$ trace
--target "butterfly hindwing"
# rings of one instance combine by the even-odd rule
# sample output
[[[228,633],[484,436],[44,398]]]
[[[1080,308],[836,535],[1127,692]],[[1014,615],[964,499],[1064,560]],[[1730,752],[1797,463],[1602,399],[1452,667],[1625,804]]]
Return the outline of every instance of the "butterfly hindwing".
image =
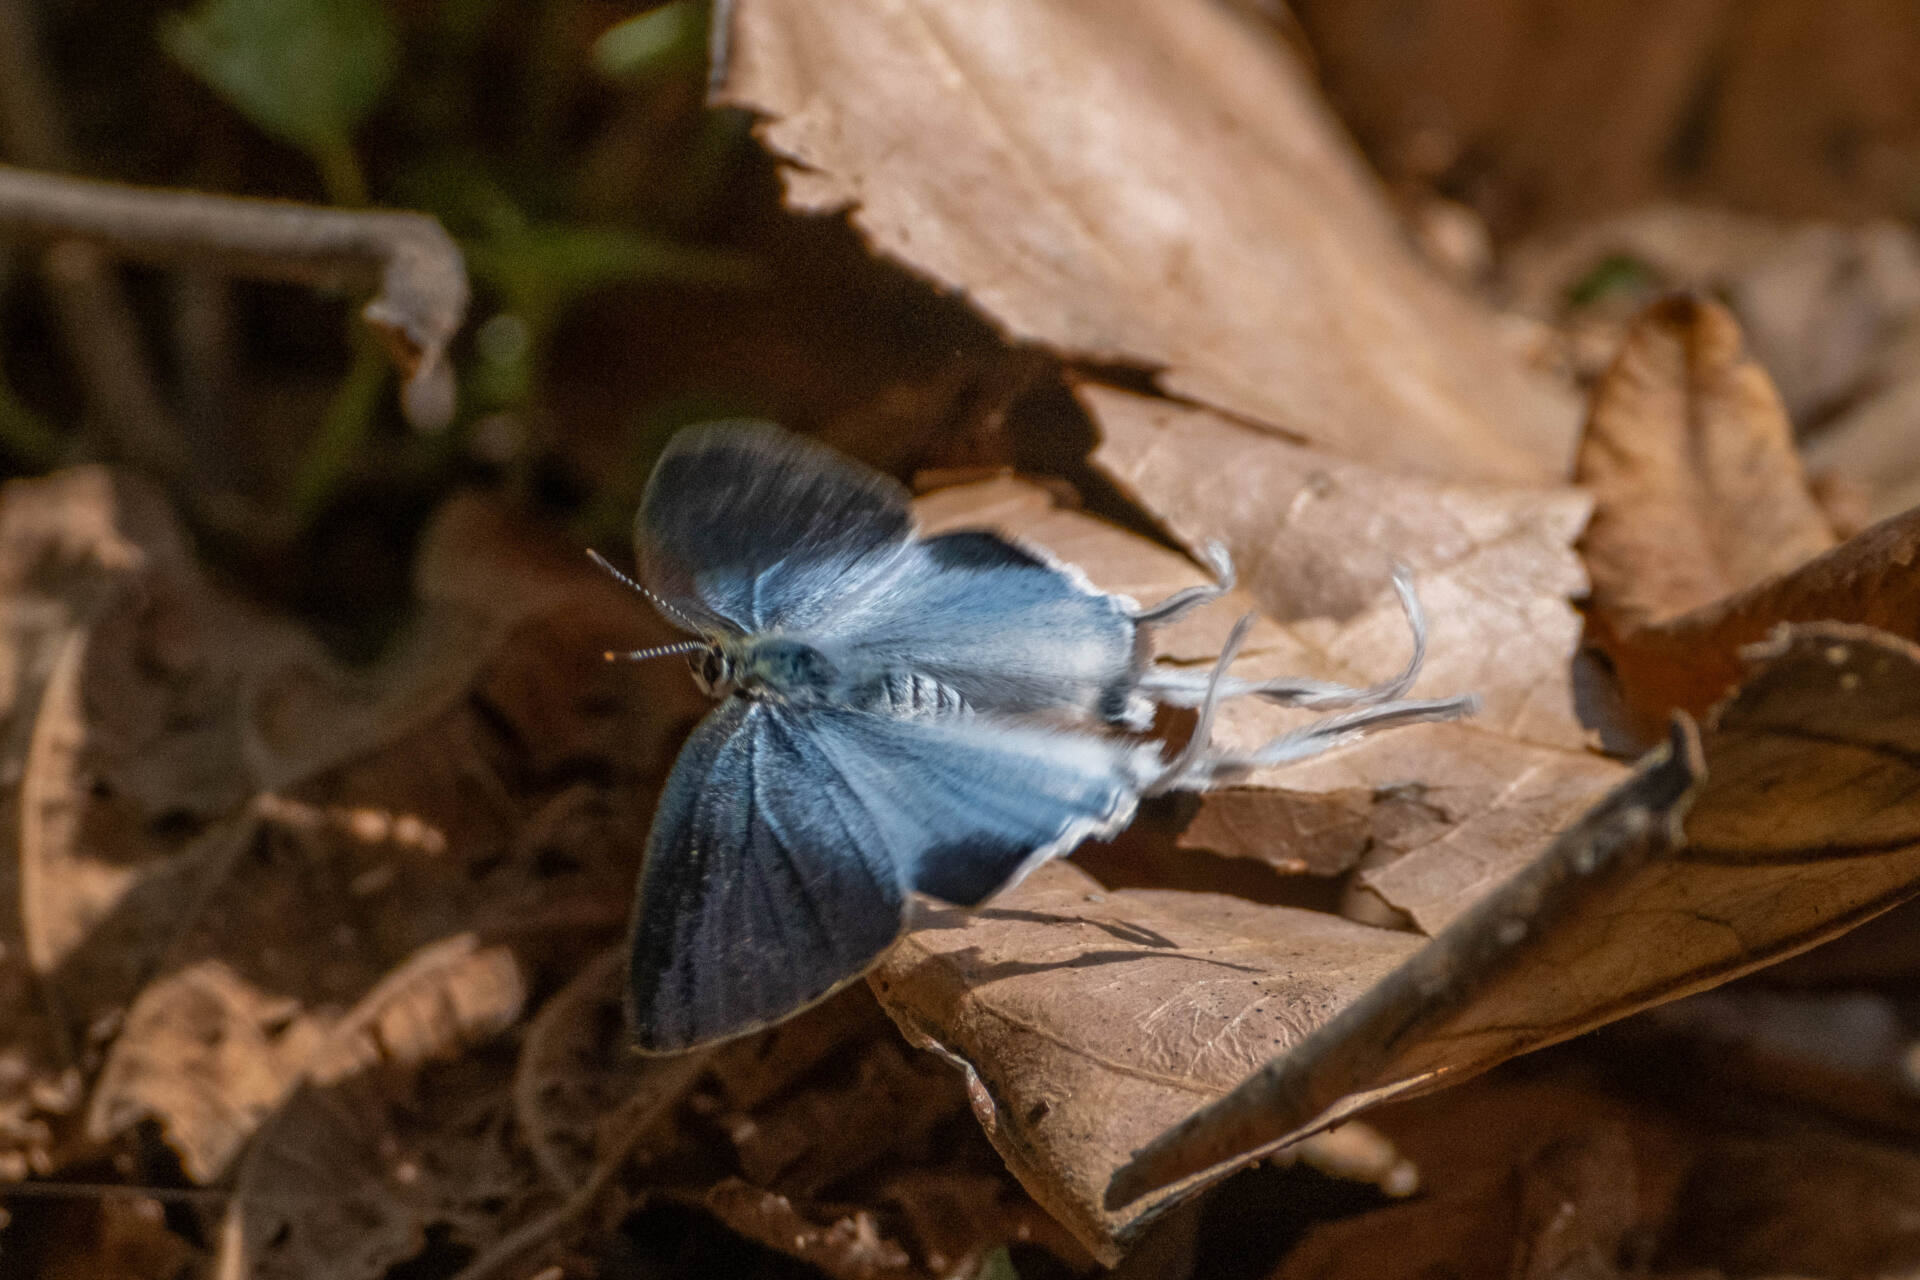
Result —
[[[812,625],[847,609],[879,581],[899,572],[913,533],[907,491],[894,480],[844,459],[827,447],[765,423],[737,422],[689,428],[676,435],[655,467],[636,520],[635,538],[642,582],[684,620],[705,631],[743,634]]]
[[[988,531],[961,531],[914,542],[909,570],[808,639],[851,668],[916,672],[952,689],[976,711],[1015,714],[1067,713],[1073,717],[1138,722],[1144,709],[1133,695],[1149,654],[1129,600],[1097,590],[1082,578]]]
[[[890,856],[912,888],[958,905],[975,906],[1045,859],[1070,852],[1081,840],[1111,835],[1132,819],[1141,789],[1159,769],[1159,753],[1153,746],[1091,733],[1056,730],[978,715],[897,717],[844,709],[815,709],[806,716],[812,740],[883,830]]]

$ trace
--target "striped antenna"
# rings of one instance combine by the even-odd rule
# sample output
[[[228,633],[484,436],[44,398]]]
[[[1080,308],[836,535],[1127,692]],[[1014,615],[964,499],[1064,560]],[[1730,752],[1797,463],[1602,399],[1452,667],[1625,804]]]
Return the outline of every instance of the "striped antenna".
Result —
[[[587,555],[598,566],[617,580],[648,599],[664,614],[678,622],[685,630],[699,632],[701,628],[666,601],[620,571],[595,550],[587,549]],[[668,646],[658,651],[638,651],[647,656],[657,656],[661,653],[689,651]],[[704,648],[704,644],[695,643],[695,647]]]
[[[608,661],[642,661],[654,658],[701,652],[710,647],[703,641],[684,641],[651,648],[626,652],[614,651],[605,651],[604,658]]]

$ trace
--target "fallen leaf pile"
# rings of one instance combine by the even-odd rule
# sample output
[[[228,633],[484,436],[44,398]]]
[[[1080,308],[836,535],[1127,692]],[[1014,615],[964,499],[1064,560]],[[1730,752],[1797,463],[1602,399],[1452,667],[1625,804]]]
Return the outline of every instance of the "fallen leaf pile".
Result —
[[[1339,1187],[1346,1211],[1308,1212],[1259,1273],[1284,1277],[1866,1274],[1920,1264],[1920,1121],[1905,1004],[1864,990],[1848,1001],[1721,984],[1796,956],[1920,894],[1920,525],[1911,513],[1853,528],[1808,480],[1793,422],[1824,390],[1783,398],[1732,309],[1689,292],[1635,310],[1585,389],[1536,366],[1529,332],[1429,272],[1321,104],[1297,54],[1254,14],[1206,2],[736,0],[716,92],[754,113],[796,210],[845,215],[875,253],[962,297],[1015,345],[1041,353],[1098,437],[1091,458],[1132,525],[1089,514],[1052,487],[1006,473],[932,489],[916,502],[923,529],[994,527],[1145,603],[1208,580],[1197,556],[1219,541],[1239,570],[1235,591],[1154,635],[1162,661],[1204,669],[1239,616],[1257,616],[1235,673],[1373,683],[1400,669],[1412,641],[1389,575],[1410,566],[1431,628],[1417,696],[1480,695],[1474,719],[1406,728],[1199,796],[1159,801],[1119,840],[1042,869],[980,910],[930,909],[862,985],[778,1028],[683,1059],[630,1054],[620,998],[626,912],[657,789],[704,702],[677,663],[605,665],[599,655],[667,639],[666,627],[562,538],[481,496],[449,499],[419,548],[407,631],[379,663],[355,670],[210,578],[165,501],[130,474],[75,468],[0,491],[0,1179],[29,1186],[118,1184],[126,1195],[8,1200],[8,1238],[61,1239],[108,1276],[597,1276],[673,1266],[868,1278],[1204,1274],[1205,1236],[1241,1194],[1271,1214]],[[1218,742],[1252,749],[1306,716],[1243,699],[1221,708]],[[1894,943],[1827,956],[1826,978],[1911,977],[1920,957]],[[1641,1057],[1673,1066],[1656,1091],[1622,1065]]]

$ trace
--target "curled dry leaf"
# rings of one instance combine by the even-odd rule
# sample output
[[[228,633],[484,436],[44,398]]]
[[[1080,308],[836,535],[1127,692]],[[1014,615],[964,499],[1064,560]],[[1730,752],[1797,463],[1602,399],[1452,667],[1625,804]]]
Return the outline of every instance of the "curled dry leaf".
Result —
[[[525,978],[506,948],[482,948],[465,934],[430,946],[383,979],[345,1018],[303,1009],[298,1000],[262,991],[218,961],[205,961],[161,977],[141,993],[92,1092],[87,1125],[89,1138],[103,1142],[142,1119],[155,1118],[189,1176],[202,1183],[218,1179],[259,1125],[303,1079],[326,1084],[381,1065],[409,1067],[452,1055],[511,1026],[525,999]]]
[[[298,1002],[261,991],[219,962],[205,962],[168,975],[144,991],[130,1011],[120,1037],[126,1048],[115,1054],[92,1091],[87,1122],[88,1137],[102,1142],[150,1117],[159,1117],[163,1134],[189,1177],[204,1184],[222,1176],[235,1154],[299,1081],[326,1032],[317,1020],[299,1016]]]
[[[1595,513],[1581,546],[1593,581],[1591,619],[1595,641],[1612,656],[1642,736],[1655,731],[1671,708],[1703,712],[1738,675],[1731,649],[1676,669],[1669,649],[1640,635],[1800,566],[1832,548],[1836,538],[1809,490],[1784,408],[1766,373],[1746,356],[1738,323],[1724,306],[1678,295],[1642,314],[1598,387],[1578,456],[1576,478],[1596,495]]]
[[[1738,324],[1725,306],[1681,295],[1657,304],[1641,316],[1595,394],[1574,477],[1596,495],[1595,511],[1581,546],[1592,580],[1592,617],[1610,630],[1627,631],[1669,619],[1797,567],[1830,549],[1836,541],[1806,484],[1785,410],[1765,371],[1746,357]]]
[[[1815,560],[1680,617],[1614,638],[1608,645],[1628,705],[1644,720],[1672,709],[1695,711],[1710,707],[1738,676],[1742,649],[1762,640],[1780,624],[1830,620],[1862,624],[1909,640],[1920,636],[1920,576],[1912,571],[1920,552],[1920,513],[1909,513],[1867,529]]]
[[[1789,431],[1763,372],[1741,358],[1738,333],[1726,311],[1712,305],[1680,300],[1658,306],[1642,320],[1596,394],[1595,411],[1581,453],[1581,475],[1596,491],[1596,513],[1585,547],[1595,579],[1594,636],[1614,663],[1629,711],[1644,732],[1676,708],[1701,715],[1739,679],[1742,647],[1759,642],[1778,624],[1828,620],[1864,624],[1907,639],[1920,638],[1920,606],[1912,564],[1920,549],[1920,519],[1909,513],[1868,529],[1836,547],[1791,448]]]
[[[1405,661],[1409,639],[1404,618],[1385,586],[1393,563],[1410,565],[1431,627],[1428,662],[1415,693],[1477,692],[1484,709],[1469,722],[1413,727],[1368,740],[1353,750],[1253,777],[1244,785],[1205,797],[1184,842],[1222,852],[1336,870],[1368,856],[1364,888],[1429,933],[1530,858],[1625,773],[1623,767],[1588,750],[1568,663],[1581,626],[1567,599],[1586,583],[1571,545],[1587,513],[1587,499],[1570,489],[1444,485],[1346,461],[1268,437],[1212,413],[1098,388],[1080,390],[1103,435],[1095,460],[1192,549],[1217,539],[1231,550],[1248,594],[1269,617],[1289,620],[1264,644],[1252,644],[1242,666],[1251,675],[1309,674],[1359,684],[1382,679]],[[1249,749],[1292,724],[1289,715],[1255,703],[1222,707],[1215,733],[1228,745]],[[1174,631],[1156,641],[1177,660],[1205,662],[1217,649]],[[1102,563],[1136,558],[1135,546],[1104,529]]]
[[[1351,456],[1439,475],[1535,482],[1559,477],[1571,450],[1574,412],[1567,398],[1504,352],[1492,321],[1422,271],[1293,53],[1243,14],[1207,1],[917,0],[884,8],[794,0],[744,0],[731,6],[720,98],[761,115],[760,137],[785,161],[788,202],[809,211],[846,211],[876,249],[963,293],[1007,333],[1073,360],[1146,366],[1167,390]]]

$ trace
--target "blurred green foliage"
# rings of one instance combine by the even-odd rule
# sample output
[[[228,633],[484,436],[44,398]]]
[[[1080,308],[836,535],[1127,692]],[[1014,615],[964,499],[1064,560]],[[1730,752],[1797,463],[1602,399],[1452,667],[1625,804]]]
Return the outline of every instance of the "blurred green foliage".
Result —
[[[1659,288],[1658,275],[1651,267],[1636,257],[1624,254],[1613,254],[1605,257],[1567,289],[1568,306],[1576,309],[1591,306],[1608,299],[1624,295],[1634,297],[1650,294]]]
[[[615,24],[599,37],[593,47],[593,62],[597,69],[612,79],[636,79],[658,74],[670,74],[701,63],[705,56],[710,19],[709,6],[702,0],[673,0],[665,5]]]
[[[751,256],[683,235],[702,226],[747,138],[742,115],[700,106],[710,8],[706,0],[676,0],[614,22],[589,39],[581,34],[592,8],[568,1],[530,6],[499,0],[454,0],[425,9],[391,10],[376,0],[203,0],[195,9],[162,19],[160,46],[252,126],[308,155],[331,202],[417,208],[439,217],[461,244],[475,289],[471,351],[460,358],[461,411],[446,439],[416,440],[403,471],[456,466],[477,422],[484,422],[478,451],[508,467],[539,453],[537,404],[554,333],[578,303],[615,286],[654,283],[723,290],[754,286],[761,277]],[[291,471],[284,503],[296,527],[307,528],[326,511],[391,416],[390,378],[363,337],[348,333],[355,359]],[[606,99],[601,114],[652,116],[660,134],[639,144],[660,147],[644,208],[611,209],[584,185],[579,167],[593,140],[579,134],[582,86]],[[642,466],[683,415],[656,407],[635,424],[644,441],[628,452]],[[380,144],[370,164],[357,138],[364,130]],[[518,60],[500,64],[503,47]]]
[[[380,0],[204,0],[191,12],[167,16],[159,35],[167,51],[264,131],[307,152],[320,167],[333,201],[346,204],[365,203],[365,185],[352,152],[352,139],[391,86],[399,64],[398,37]]]

